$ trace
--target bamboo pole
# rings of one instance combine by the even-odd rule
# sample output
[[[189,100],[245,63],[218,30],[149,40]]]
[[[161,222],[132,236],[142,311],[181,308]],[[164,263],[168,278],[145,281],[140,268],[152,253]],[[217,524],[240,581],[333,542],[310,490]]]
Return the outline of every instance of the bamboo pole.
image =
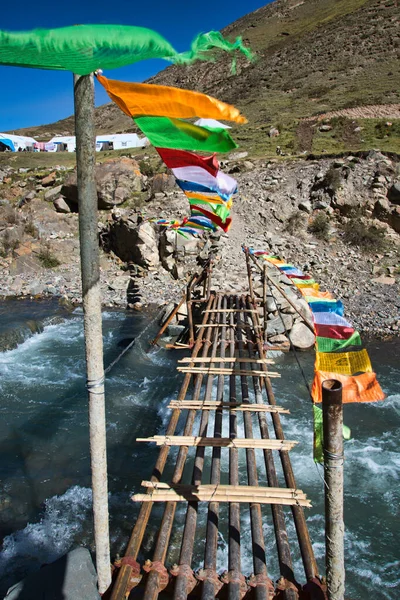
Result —
[[[95,181],[95,139],[94,116],[94,86],[93,75],[78,76],[74,75],[74,93],[77,175],[79,206],[79,225],[83,308],[88,398],[89,396],[89,420],[94,522],[94,531],[99,594],[105,593],[111,582],[107,471],[103,347],[100,278],[97,203],[97,195]]]
[[[327,589],[329,600],[343,600],[345,589],[344,544],[343,497],[343,421],[342,398],[342,383],[336,380],[323,381],[322,390],[323,427],[324,451],[325,504],[325,533]]]

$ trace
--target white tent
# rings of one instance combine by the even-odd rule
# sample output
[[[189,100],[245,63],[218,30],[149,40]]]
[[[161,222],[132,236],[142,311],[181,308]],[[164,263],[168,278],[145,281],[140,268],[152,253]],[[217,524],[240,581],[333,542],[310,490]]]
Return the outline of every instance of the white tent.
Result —
[[[113,150],[118,150],[128,148],[146,147],[149,143],[147,138],[139,138],[138,134],[132,133],[127,133],[123,134],[107,134],[96,137],[96,151],[115,149]]]
[[[195,125],[206,127],[215,128],[219,128],[230,129],[231,127],[213,119],[200,118],[199,120],[195,122]]]
[[[128,148],[133,148],[144,147],[150,144],[146,138],[141,138],[136,134],[128,133],[126,134],[108,134],[96,136],[96,151],[107,150],[118,150]],[[46,150],[53,152],[62,151],[75,152],[76,148],[76,141],[75,136],[54,136],[46,145]]]
[[[48,146],[47,151],[55,152],[60,151],[75,152],[76,148],[76,141],[75,136],[55,136],[50,140],[48,144],[53,144],[55,147]]]
[[[29,150],[33,151],[35,142],[37,141],[33,138],[28,136],[22,136],[5,133],[0,133],[0,143],[3,139],[5,141],[2,143],[12,151]]]

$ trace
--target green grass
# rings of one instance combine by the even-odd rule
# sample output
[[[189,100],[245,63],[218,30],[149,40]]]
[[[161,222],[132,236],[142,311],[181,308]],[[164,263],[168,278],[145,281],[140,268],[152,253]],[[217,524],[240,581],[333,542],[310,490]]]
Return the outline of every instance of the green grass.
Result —
[[[12,153],[6,152],[0,154],[0,168],[8,165],[14,169],[25,168],[42,170],[43,177],[56,165],[72,168],[76,167],[76,157],[75,153],[62,152],[50,153],[42,152],[38,153],[34,152],[22,152]],[[96,162],[101,163],[111,158],[116,158],[126,156],[133,158],[138,161],[142,161],[145,156],[156,158],[158,156],[153,147],[143,148],[134,148],[126,150],[119,150],[103,152],[96,152]],[[24,176],[30,176],[29,172],[28,174],[18,174],[18,179]]]

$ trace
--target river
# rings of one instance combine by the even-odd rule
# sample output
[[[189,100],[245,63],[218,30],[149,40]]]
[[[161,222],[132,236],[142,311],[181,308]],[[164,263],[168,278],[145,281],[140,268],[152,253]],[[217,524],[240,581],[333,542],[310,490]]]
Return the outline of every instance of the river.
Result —
[[[53,302],[31,302],[23,300],[0,304],[0,348],[10,348],[10,339],[18,343],[17,348],[0,351],[0,541],[0,599],[10,585],[41,565],[52,561],[79,543],[92,548],[91,500],[87,413],[87,400],[85,391],[82,313],[79,309],[69,315]],[[380,384],[389,397],[381,403],[345,405],[345,423],[351,428],[352,437],[345,445],[345,523],[346,595],[353,600],[396,600],[400,597],[399,488],[400,459],[399,450],[400,416],[400,341],[371,341],[367,345]],[[175,372],[176,359],[184,354],[160,349],[147,353],[149,340],[158,328],[153,315],[120,311],[107,311],[103,313],[105,365],[110,364],[134,337],[137,342],[109,373],[106,381],[108,454],[112,554],[123,551],[138,510],[129,499],[133,490],[140,491],[140,481],[150,476],[158,451],[147,445],[135,444],[135,438],[163,432],[169,415],[166,405],[178,393],[182,377]],[[294,356],[280,354],[275,357],[277,369],[286,375],[273,383],[278,403],[290,409],[292,413],[282,419],[286,438],[301,441],[291,452],[298,487],[307,493],[314,506],[306,514],[316,556],[322,572],[324,557],[323,484],[321,471],[312,460],[312,408]],[[242,569],[246,575],[252,572],[251,558],[246,549],[249,536],[244,527]],[[298,355],[308,380],[312,379],[313,353]],[[265,522],[268,551],[275,552],[270,515]],[[225,563],[227,540],[220,534],[218,554],[221,568]],[[303,581],[299,555],[295,552],[296,574]],[[278,578],[277,564],[269,565],[269,576],[274,579]],[[179,528],[172,532],[176,545],[174,561],[178,552]],[[201,557],[199,550],[194,556],[200,567]]]

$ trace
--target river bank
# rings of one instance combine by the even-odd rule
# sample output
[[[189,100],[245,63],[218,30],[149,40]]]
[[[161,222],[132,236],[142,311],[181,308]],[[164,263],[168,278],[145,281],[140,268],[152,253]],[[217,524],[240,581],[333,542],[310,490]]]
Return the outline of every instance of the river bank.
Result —
[[[152,217],[181,218],[188,214],[188,200],[176,187],[174,178],[167,174],[151,153],[140,156],[139,163],[131,158],[111,158],[98,165],[99,195],[100,270],[103,306],[140,310],[152,303],[160,305],[175,301],[180,297],[191,274],[198,268],[197,257],[214,256],[214,288],[235,292],[247,291],[247,278],[241,244],[275,253],[313,276],[321,286],[343,300],[347,317],[362,334],[381,337],[398,336],[400,332],[399,267],[400,250],[398,189],[399,165],[397,158],[373,151],[360,157],[350,156],[338,159],[248,161],[244,153],[235,153],[224,160],[223,169],[237,177],[240,193],[235,199],[232,211],[232,226],[227,234],[215,233],[210,240],[175,241],[171,235],[148,221]],[[81,302],[79,246],[75,175],[72,167],[55,166],[51,172],[26,168],[15,171],[10,167],[1,172],[0,225],[0,297],[57,298],[63,305],[78,306]]]

